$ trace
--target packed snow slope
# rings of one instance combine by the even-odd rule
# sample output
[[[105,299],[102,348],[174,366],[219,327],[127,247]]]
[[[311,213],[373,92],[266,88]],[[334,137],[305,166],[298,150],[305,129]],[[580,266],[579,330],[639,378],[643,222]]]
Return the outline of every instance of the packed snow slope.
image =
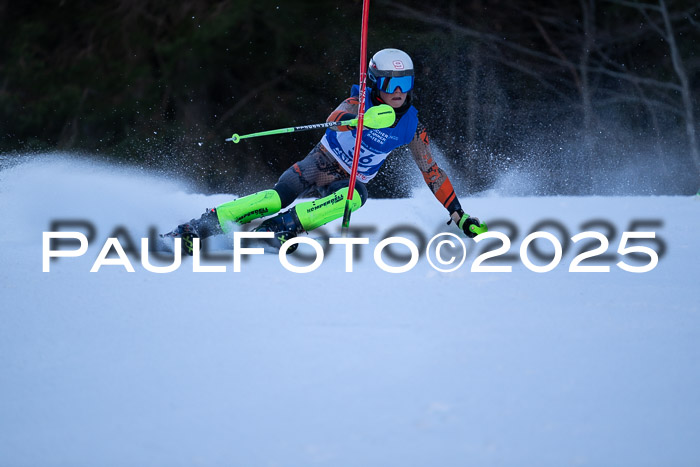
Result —
[[[299,466],[630,465],[700,465],[700,288],[698,284],[700,201],[697,197],[563,198],[462,197],[465,209],[507,235],[512,243],[506,259],[485,261],[482,266],[511,266],[513,272],[471,272],[478,253],[502,245],[497,239],[478,244],[463,237],[468,251],[465,263],[453,272],[437,272],[421,253],[419,262],[406,273],[387,273],[374,262],[373,251],[389,233],[419,243],[441,231],[458,233],[428,189],[421,186],[410,200],[371,200],[351,217],[353,225],[365,228],[369,244],[357,246],[361,254],[347,273],[344,249],[333,245],[316,271],[301,274],[288,271],[274,254],[249,256],[234,273],[229,238],[217,238],[205,246],[213,253],[201,265],[225,267],[226,272],[193,272],[193,258],[184,258],[176,271],[163,274],[146,271],[139,258],[140,241],[153,229],[164,232],[235,195],[205,196],[187,192],[183,184],[147,174],[50,155],[0,171],[0,402],[0,466]],[[534,230],[551,232],[567,247],[557,268],[541,274],[530,270],[518,255],[525,236]],[[43,272],[42,231],[84,231],[91,242],[84,256],[51,260],[49,272]],[[656,238],[643,243],[660,255],[657,267],[646,273],[626,272],[616,265],[620,260],[638,267],[650,262],[650,255],[634,259],[618,252],[623,231],[655,231]],[[586,242],[590,251],[601,243],[588,239],[575,244],[566,238],[593,229],[610,238],[605,257],[583,261],[581,266],[610,266],[609,272],[569,272],[569,267]],[[106,241],[115,231],[135,272],[109,263],[90,273]],[[527,249],[533,264],[546,265],[552,257],[551,243],[540,238]],[[407,246],[394,245],[395,254],[409,255]],[[291,257],[290,261],[309,266],[311,260]],[[77,243],[67,242],[60,249],[75,250]],[[336,237],[336,224],[326,230]]]

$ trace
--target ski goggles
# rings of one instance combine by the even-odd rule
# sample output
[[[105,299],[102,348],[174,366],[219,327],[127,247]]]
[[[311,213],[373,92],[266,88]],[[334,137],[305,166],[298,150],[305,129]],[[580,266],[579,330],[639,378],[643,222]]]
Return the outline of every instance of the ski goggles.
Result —
[[[384,92],[391,94],[395,92],[397,88],[400,88],[403,93],[406,93],[412,90],[414,83],[414,76],[402,76],[398,77],[378,77],[377,82],[378,89]]]

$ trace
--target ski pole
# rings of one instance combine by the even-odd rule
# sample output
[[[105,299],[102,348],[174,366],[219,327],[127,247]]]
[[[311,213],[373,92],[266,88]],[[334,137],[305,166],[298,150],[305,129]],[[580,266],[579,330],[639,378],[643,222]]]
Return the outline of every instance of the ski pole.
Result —
[[[342,126],[358,126],[358,118],[355,119],[306,125],[266,131],[243,135],[233,134],[231,138],[227,138],[226,141],[231,141],[237,143],[243,139],[271,135],[287,133]],[[364,126],[376,129],[389,127],[394,124],[395,118],[395,112],[393,108],[386,104],[383,104],[372,107],[364,113]]]

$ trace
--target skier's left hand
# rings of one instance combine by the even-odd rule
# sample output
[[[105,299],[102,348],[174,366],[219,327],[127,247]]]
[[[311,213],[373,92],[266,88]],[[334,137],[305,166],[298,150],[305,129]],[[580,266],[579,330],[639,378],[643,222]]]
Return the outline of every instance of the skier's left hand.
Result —
[[[478,234],[486,232],[488,229],[486,224],[480,222],[480,220],[476,217],[472,217],[465,213],[460,209],[451,214],[451,218],[455,221],[458,227],[470,238],[475,238]]]

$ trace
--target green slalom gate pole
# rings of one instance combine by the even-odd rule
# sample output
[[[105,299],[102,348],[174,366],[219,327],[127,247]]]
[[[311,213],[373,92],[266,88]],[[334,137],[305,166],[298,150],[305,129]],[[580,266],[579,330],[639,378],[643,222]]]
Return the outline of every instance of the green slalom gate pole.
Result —
[[[243,139],[264,136],[288,133],[343,126],[358,126],[359,122],[359,118],[335,122],[330,122],[306,125],[279,129],[266,131],[243,135],[234,134],[230,137],[225,140],[237,143]],[[370,108],[364,115],[364,125],[370,128],[387,128],[394,124],[395,118],[395,111],[390,105],[383,104]]]
[[[367,37],[369,6],[369,0],[363,0],[361,36],[360,67],[360,87],[358,111],[358,120],[355,145],[353,156],[353,162],[350,175],[348,194],[346,200],[341,231],[343,237],[347,237],[351,214],[351,202],[354,194],[359,161],[365,114],[365,97],[367,70]]]

